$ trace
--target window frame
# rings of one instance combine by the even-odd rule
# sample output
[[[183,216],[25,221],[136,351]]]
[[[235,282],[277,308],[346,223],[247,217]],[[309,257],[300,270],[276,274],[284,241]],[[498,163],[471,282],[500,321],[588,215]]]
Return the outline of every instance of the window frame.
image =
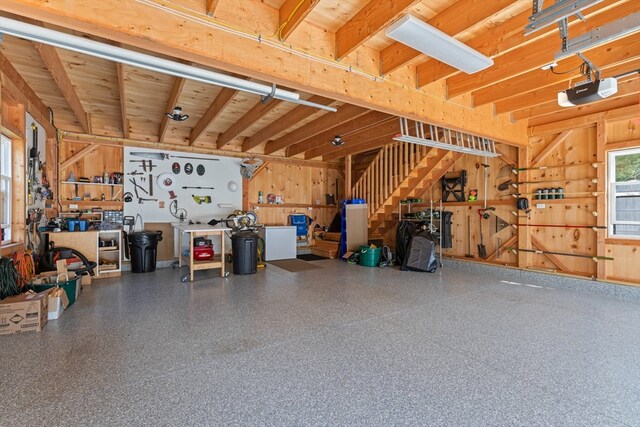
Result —
[[[640,154],[640,147],[636,147],[618,150],[612,150],[607,153],[607,165],[608,169],[607,180],[609,192],[608,193],[608,234],[610,238],[619,239],[627,239],[640,240],[640,235],[618,234],[614,233],[616,225],[636,225],[640,226],[640,221],[619,221],[616,217],[616,204],[618,194],[627,194],[616,192],[616,184],[619,184],[616,180],[616,159],[622,156]],[[640,185],[640,180],[634,181],[623,181],[619,183],[632,183],[636,182]]]
[[[2,208],[0,204],[0,215],[2,215],[0,222],[1,226],[4,231],[5,239],[0,241],[0,245],[12,244],[12,215],[13,205],[12,201],[13,181],[13,172],[12,168],[13,164],[12,139],[4,134],[0,134],[0,154],[2,154],[2,158],[0,161],[0,182],[5,180],[7,191],[0,196],[7,202],[7,212],[8,216],[6,219],[2,213]],[[3,156],[8,153],[8,171],[2,171],[2,164],[7,161]],[[6,144],[6,148],[2,147]]]

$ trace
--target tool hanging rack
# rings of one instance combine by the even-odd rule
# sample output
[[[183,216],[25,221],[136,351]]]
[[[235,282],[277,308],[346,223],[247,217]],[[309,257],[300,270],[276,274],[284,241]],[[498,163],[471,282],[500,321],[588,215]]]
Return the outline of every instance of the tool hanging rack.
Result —
[[[400,133],[395,136],[393,140],[438,148],[450,151],[461,152],[467,154],[490,157],[499,157],[500,155],[496,150],[494,140],[430,124],[426,124],[418,121],[414,121],[415,136],[411,134],[411,127],[407,118],[399,118],[400,126]]]

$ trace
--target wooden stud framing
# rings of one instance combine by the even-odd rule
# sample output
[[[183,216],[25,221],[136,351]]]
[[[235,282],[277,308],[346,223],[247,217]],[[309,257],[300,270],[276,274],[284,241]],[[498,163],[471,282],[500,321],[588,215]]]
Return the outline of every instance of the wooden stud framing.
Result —
[[[598,192],[596,204],[596,210],[599,214],[596,218],[596,224],[599,226],[607,226],[607,202],[607,167],[598,167],[597,172],[598,182],[596,186]],[[606,163],[606,145],[607,137],[606,124],[603,118],[599,118],[596,124],[596,160],[604,166]],[[606,256],[606,245],[605,241],[607,234],[607,229],[597,229],[596,256]],[[597,278],[603,280],[607,278],[607,262],[597,262]]]
[[[59,169],[61,171],[67,169],[71,165],[75,163],[90,154],[96,151],[100,146],[96,144],[90,144],[83,148],[67,159],[61,162]]]
[[[266,103],[259,101],[244,115],[239,119],[228,129],[223,133],[219,135],[217,142],[217,148],[222,149],[232,140],[262,117],[270,112],[279,105],[283,101],[278,99],[272,99]]]
[[[570,267],[565,263],[557,256],[549,253],[545,253],[544,256],[550,260],[562,271],[566,273],[573,273]],[[543,243],[543,242],[532,235],[531,240],[532,245],[536,247],[541,251],[548,252],[553,251]]]
[[[626,107],[601,113],[593,114],[547,124],[539,126],[530,127],[530,135],[535,136],[558,133],[568,129],[591,127],[601,118],[605,120],[618,120],[631,119],[638,116],[638,108],[637,104]]]
[[[186,82],[186,79],[178,77],[175,77],[169,97],[166,105],[165,112],[171,112],[176,105],[178,105],[178,100]],[[158,133],[158,141],[162,143],[164,139],[168,126],[170,120],[168,116],[163,115],[161,121]]]
[[[342,59],[343,58],[391,23],[409,8],[415,5],[420,0],[401,0],[389,1],[371,0],[352,18],[336,32],[336,59]]]
[[[279,10],[279,20],[280,28],[279,37],[281,41],[285,41],[289,36],[307,16],[319,2],[321,0],[286,0]]]
[[[530,162],[530,166],[533,167],[537,166],[561,144],[572,134],[573,130],[568,130],[562,132],[553,140]]]

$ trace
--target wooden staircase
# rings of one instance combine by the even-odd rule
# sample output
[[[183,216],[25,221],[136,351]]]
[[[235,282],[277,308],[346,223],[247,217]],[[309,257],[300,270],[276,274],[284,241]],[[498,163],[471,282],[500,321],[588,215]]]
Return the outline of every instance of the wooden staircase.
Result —
[[[362,198],[367,201],[369,213],[369,237],[381,237],[397,224],[397,210],[400,200],[419,197],[437,183],[440,179],[463,154],[438,148],[431,148],[419,145],[401,142],[395,142],[382,148],[369,166],[352,188],[352,194],[354,198]]]

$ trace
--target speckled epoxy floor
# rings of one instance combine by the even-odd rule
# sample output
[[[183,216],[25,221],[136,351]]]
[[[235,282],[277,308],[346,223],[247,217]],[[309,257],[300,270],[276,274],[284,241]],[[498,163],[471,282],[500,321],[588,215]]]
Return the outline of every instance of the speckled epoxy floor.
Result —
[[[475,271],[449,267],[432,274],[353,266],[329,260],[313,262],[323,269],[293,274],[272,266],[253,275],[221,278],[214,272],[198,272],[196,283],[181,284],[179,270],[165,269],[145,274],[124,273],[123,278],[97,281],[85,290],[76,304],[57,321],[51,321],[42,333],[0,338],[0,426],[69,425],[366,425],[584,425],[603,426],[640,425],[640,301],[555,287],[533,281],[519,282],[507,274]]]

